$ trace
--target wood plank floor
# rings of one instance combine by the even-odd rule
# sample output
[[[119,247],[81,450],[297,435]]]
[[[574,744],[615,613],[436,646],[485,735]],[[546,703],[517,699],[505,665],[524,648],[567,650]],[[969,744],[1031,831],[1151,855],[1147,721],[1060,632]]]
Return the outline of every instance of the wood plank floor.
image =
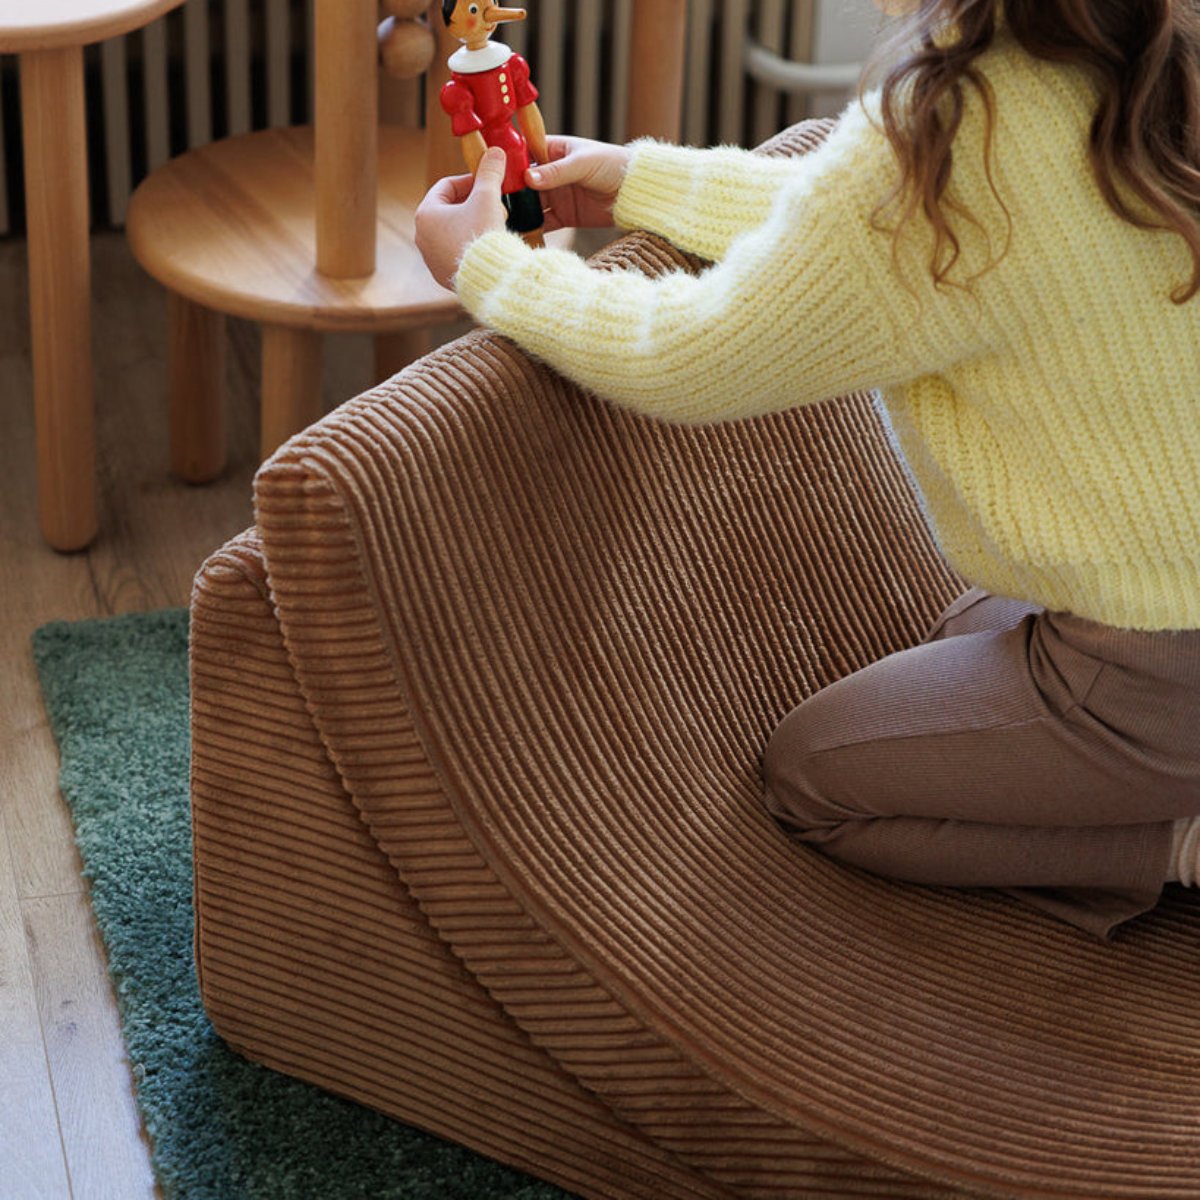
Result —
[[[0,242],[0,1033],[0,1200],[145,1200],[156,1195],[98,932],[91,915],[68,814],[57,790],[58,754],[44,713],[31,656],[30,634],[52,619],[81,619],[187,604],[193,573],[208,554],[251,523],[251,478],[256,465],[258,331],[248,323],[230,322],[230,463],[219,481],[197,489],[172,480],[167,472],[165,299],[134,263],[120,234],[100,234],[93,239],[95,355],[101,533],[88,552],[61,556],[43,544],[36,523],[32,394],[24,242]],[[326,338],[325,395],[329,406],[369,387],[372,358],[369,338]]]

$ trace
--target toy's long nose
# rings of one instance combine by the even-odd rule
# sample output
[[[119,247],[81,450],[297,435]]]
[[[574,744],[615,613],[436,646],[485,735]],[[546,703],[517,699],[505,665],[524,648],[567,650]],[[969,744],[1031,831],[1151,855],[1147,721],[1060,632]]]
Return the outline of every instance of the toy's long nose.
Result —
[[[526,10],[506,8],[490,5],[482,13],[484,21],[489,24],[494,24],[525,20],[527,15]]]

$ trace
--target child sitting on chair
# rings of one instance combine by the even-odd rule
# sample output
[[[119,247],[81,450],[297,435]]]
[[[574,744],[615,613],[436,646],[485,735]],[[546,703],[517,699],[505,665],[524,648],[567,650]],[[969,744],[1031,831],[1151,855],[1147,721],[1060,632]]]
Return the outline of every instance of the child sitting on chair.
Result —
[[[418,240],[430,269],[477,317],[584,387],[650,417],[691,424],[744,419],[863,389],[879,389],[945,558],[973,586],[939,618],[921,645],[886,657],[822,690],[788,713],[764,751],[766,807],[800,839],[847,863],[911,882],[1003,888],[1100,936],[1154,905],[1165,881],[1197,882],[1200,838],[1200,0],[925,0],[908,4],[887,79],[847,107],[828,139],[808,156],[778,160],[731,148],[695,150],[642,140],[626,148],[561,137],[527,179],[548,201],[548,227],[617,225],[654,231],[715,263],[700,275],[594,271],[565,250],[532,250],[505,228],[499,197],[504,157],[486,157],[477,178],[443,180],[418,212]]]

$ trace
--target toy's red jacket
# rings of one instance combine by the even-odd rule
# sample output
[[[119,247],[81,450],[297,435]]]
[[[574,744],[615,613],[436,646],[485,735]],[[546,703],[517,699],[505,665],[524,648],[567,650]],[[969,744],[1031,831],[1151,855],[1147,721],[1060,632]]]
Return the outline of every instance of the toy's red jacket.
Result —
[[[517,110],[537,100],[538,92],[531,82],[529,66],[520,55],[513,52],[503,64],[490,70],[470,73],[454,72],[439,94],[442,107],[452,119],[454,136],[462,137],[476,130],[482,131],[487,146],[498,146],[506,152],[507,170],[502,189],[507,194],[526,188],[524,174],[530,163],[528,150],[523,135],[513,126],[513,118]]]

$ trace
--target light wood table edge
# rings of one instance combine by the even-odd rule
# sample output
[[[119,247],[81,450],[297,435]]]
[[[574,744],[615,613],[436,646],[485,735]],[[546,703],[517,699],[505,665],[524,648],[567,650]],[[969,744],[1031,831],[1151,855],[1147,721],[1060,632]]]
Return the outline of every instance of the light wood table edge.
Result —
[[[75,19],[31,21],[20,27],[4,27],[4,6],[0,4],[0,54],[23,53],[88,45],[135,31],[184,4],[184,0],[144,0],[140,4],[123,4],[116,13],[111,12],[112,4],[95,0],[81,0],[80,11],[93,10]]]
[[[452,322],[465,314],[455,294],[444,290],[421,305],[398,304],[394,310],[363,302],[353,296],[354,279],[328,280],[332,293],[319,304],[253,293],[244,282],[199,276],[172,254],[172,242],[154,231],[159,212],[175,210],[169,194],[163,194],[164,181],[186,170],[189,162],[207,161],[207,170],[219,174],[228,169],[221,160],[234,158],[240,148],[259,145],[264,154],[294,154],[295,147],[279,148],[280,136],[295,139],[311,138],[311,127],[257,131],[203,146],[170,161],[142,182],[131,197],[126,220],[126,234],[137,262],[159,283],[193,303],[227,315],[263,323],[324,332],[392,334]],[[398,197],[397,169],[393,166],[380,171],[378,206],[380,228],[410,225],[415,205]],[[415,131],[381,129],[381,149],[390,163],[413,160],[418,179],[423,161],[411,153]],[[387,258],[381,254],[376,272],[362,278],[375,284],[387,278]],[[311,203],[312,228],[316,227],[316,187],[303,198]],[[396,279],[395,293],[402,297],[411,280]],[[332,292],[339,288],[347,293],[344,303]],[[316,274],[314,242],[310,271]]]

